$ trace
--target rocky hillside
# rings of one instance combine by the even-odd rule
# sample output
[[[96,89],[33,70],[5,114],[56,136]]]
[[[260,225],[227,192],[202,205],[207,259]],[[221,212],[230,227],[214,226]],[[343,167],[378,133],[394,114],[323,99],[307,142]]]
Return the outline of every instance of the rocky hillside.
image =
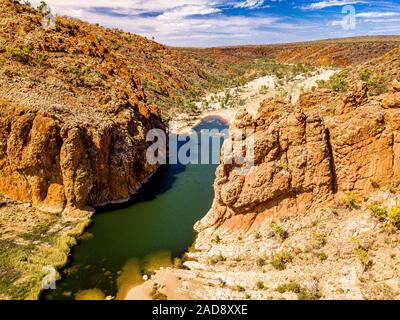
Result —
[[[255,151],[255,165],[247,174],[243,174],[243,165],[222,163],[216,172],[214,205],[206,216],[194,228],[199,233],[192,251],[186,255],[185,270],[176,271],[182,282],[182,290],[201,298],[312,299],[393,299],[399,298],[400,228],[400,157],[400,85],[398,81],[399,63],[398,48],[382,57],[366,64],[347,69],[339,78],[333,77],[325,87],[303,95],[296,106],[274,99],[263,102],[255,118],[244,111],[238,114],[230,130],[254,129]],[[370,80],[377,74],[385,77],[385,93],[368,92],[376,87]],[[371,70],[370,77],[365,77],[364,72],[367,67]],[[345,86],[336,89],[337,82]],[[235,137],[231,135],[235,146]]]
[[[0,188],[0,192],[19,200],[28,201],[44,209],[60,211],[65,207],[80,208],[128,198],[156,169],[145,162],[146,143],[145,134],[150,128],[163,128],[160,113],[156,107],[147,103],[142,84],[143,80],[154,75],[168,58],[169,52],[162,46],[140,37],[106,29],[70,19],[58,18],[54,29],[46,30],[41,25],[42,17],[40,12],[28,6],[5,0],[0,4],[0,79]],[[177,81],[185,81],[182,75],[186,70],[172,74],[164,84],[167,88]],[[149,56],[152,52],[154,56],[154,62]],[[186,72],[190,76],[194,73]]]
[[[370,37],[360,37],[324,40],[299,43],[268,45],[243,46],[239,47],[224,47],[220,48],[204,49],[206,55],[213,56],[217,59],[234,61],[258,58],[262,57],[274,59],[280,63],[303,63],[312,65],[345,67],[351,65],[361,64],[371,59],[380,57],[384,54],[400,46],[400,36],[372,36]]]

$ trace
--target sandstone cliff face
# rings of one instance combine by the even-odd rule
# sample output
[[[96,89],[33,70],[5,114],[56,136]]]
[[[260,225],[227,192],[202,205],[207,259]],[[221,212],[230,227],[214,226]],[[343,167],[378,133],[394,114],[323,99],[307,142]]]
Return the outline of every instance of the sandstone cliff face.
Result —
[[[145,157],[147,146],[145,134],[152,125],[138,113],[129,108],[108,119],[99,122],[94,119],[80,122],[69,119],[59,114],[17,106],[3,101],[0,105],[1,111],[0,144],[0,192],[19,200],[28,201],[42,208],[59,211],[65,208],[83,208],[97,205],[107,202],[126,199],[139,188],[141,184],[156,170],[155,166],[148,165]]]
[[[205,218],[197,224],[196,229],[200,231],[209,228],[214,229],[224,224],[228,229],[238,227],[245,230],[252,226],[256,229],[266,217],[277,215],[301,214],[324,205],[348,192],[365,195],[377,187],[387,185],[391,180],[400,175],[399,140],[400,120],[399,98],[400,88],[398,79],[400,70],[399,49],[394,49],[385,55],[345,71],[345,80],[341,80],[348,89],[343,92],[330,89],[320,89],[302,95],[296,105],[291,105],[279,100],[270,99],[262,103],[255,118],[243,111],[238,113],[230,131],[239,129],[243,130],[250,129],[254,130],[254,166],[248,174],[239,174],[241,166],[222,163],[218,169],[215,185],[215,200],[213,208]],[[378,95],[368,90],[377,88],[386,93]]]
[[[395,177],[400,175],[399,141],[400,125],[400,110],[397,106],[397,89],[393,88],[391,93],[375,98],[363,98],[365,91],[350,92],[344,95],[342,104],[333,109],[313,109],[305,110],[302,106],[307,100],[301,99],[297,106],[290,106],[280,101],[271,100],[263,103],[254,119],[245,112],[239,113],[230,130],[251,128],[255,130],[255,165],[247,175],[238,174],[240,166],[221,164],[217,171],[214,206],[205,218],[196,225],[196,231],[202,231],[208,228],[241,228],[245,230],[251,227],[257,229],[268,216],[301,214],[324,205],[348,192],[353,192],[360,195],[369,193],[377,184],[381,186],[389,183]]]

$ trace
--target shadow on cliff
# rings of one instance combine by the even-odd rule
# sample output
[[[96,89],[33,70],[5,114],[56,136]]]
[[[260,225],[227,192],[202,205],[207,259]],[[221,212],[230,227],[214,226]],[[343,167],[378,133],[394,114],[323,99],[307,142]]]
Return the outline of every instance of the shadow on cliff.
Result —
[[[140,189],[136,194],[132,195],[129,201],[123,203],[109,204],[108,205],[96,208],[96,214],[109,212],[127,208],[141,202],[147,202],[152,201],[164,193],[173,188],[174,184],[177,179],[179,174],[183,173],[186,169],[186,166],[181,164],[177,164],[175,165],[164,165],[160,167],[157,171]]]

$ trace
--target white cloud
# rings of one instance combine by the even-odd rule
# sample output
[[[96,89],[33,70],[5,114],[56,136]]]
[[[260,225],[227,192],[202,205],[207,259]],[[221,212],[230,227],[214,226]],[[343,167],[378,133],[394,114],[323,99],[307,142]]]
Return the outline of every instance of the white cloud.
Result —
[[[245,0],[247,1],[243,1],[235,5],[234,7],[239,8],[246,8],[251,9],[258,8],[263,6],[265,1],[263,0]]]
[[[57,14],[67,15],[109,27],[114,27],[149,37],[155,37],[156,41],[171,45],[184,46],[209,46],[218,44],[232,44],[251,43],[255,41],[259,41],[259,37],[271,37],[271,40],[265,42],[274,42],[275,37],[280,40],[283,34],[278,31],[267,31],[266,28],[287,30],[293,27],[290,23],[281,23],[279,18],[260,16],[249,16],[243,15],[227,16],[222,11],[240,4],[245,10],[263,6],[265,1],[256,0],[238,1],[234,2],[225,0],[122,0],[118,1],[112,0],[88,0],[84,1],[74,0],[47,0],[50,6],[55,7]],[[40,0],[33,0],[35,6]],[[150,16],[145,15],[152,12]]]
[[[175,8],[166,11],[161,15],[158,17],[162,18],[179,18],[188,16],[199,15],[205,15],[217,13],[222,11],[220,9],[211,7],[206,5],[187,5]]]
[[[365,3],[365,1],[360,1],[342,0],[329,0],[325,1],[322,1],[310,4],[310,5],[303,6],[301,7],[302,9],[311,10],[315,10],[322,9],[330,7],[341,6],[356,4],[361,3]]]
[[[400,12],[365,12],[367,13],[362,13],[356,14],[356,17],[365,18],[377,18],[388,17],[399,16],[400,14]]]

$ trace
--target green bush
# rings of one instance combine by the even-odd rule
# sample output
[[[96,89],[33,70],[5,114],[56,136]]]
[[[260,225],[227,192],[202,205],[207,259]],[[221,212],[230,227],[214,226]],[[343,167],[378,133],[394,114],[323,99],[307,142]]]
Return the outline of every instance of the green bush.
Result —
[[[344,207],[348,209],[357,209],[358,207],[358,202],[356,197],[350,192],[348,192],[340,199],[339,204],[342,207]]]
[[[361,81],[365,82],[369,81],[373,73],[372,70],[371,70],[367,68],[368,69],[363,69],[359,71],[359,77]]]
[[[317,80],[316,83],[318,88],[329,88],[328,82],[324,80]]]
[[[386,219],[388,215],[386,208],[381,207],[375,204],[369,207],[369,209],[373,216],[374,216],[380,220],[381,221],[387,220]]]
[[[333,90],[337,92],[346,92],[348,88],[348,72],[349,71],[345,70],[331,76],[329,80],[328,81],[320,80],[316,81],[318,88],[328,88]]]
[[[257,281],[256,284],[256,288],[260,290],[264,290],[265,288],[265,286],[263,282],[261,281]]]
[[[345,70],[331,76],[331,77],[329,81],[331,86],[332,90],[339,92],[346,92],[348,88],[348,79],[347,81],[348,76],[348,72],[349,71]]]
[[[308,290],[304,288],[299,284],[295,281],[291,280],[291,281],[285,284],[279,285],[276,289],[276,291],[280,293],[291,292],[296,294],[299,300],[317,300],[321,298],[320,294],[318,292],[314,293],[309,292]]]
[[[288,237],[288,232],[285,230],[279,225],[274,221],[271,221],[269,225],[270,227],[277,236],[282,240],[286,240]]]
[[[68,65],[67,67],[67,71],[73,76],[74,80],[79,81],[90,75],[91,71],[91,70],[90,66],[86,65],[75,66],[73,65]]]
[[[319,232],[317,232],[317,231],[313,233],[313,247],[317,249],[319,249],[326,245],[327,241],[327,236],[325,233]]]
[[[271,260],[271,265],[277,270],[282,270],[286,269],[287,264],[291,262],[292,262],[293,258],[290,254],[284,251],[282,251],[282,252],[274,254]]]
[[[372,261],[370,260],[368,250],[361,246],[360,246],[354,250],[354,253],[355,255],[364,267],[367,268],[371,266],[372,265]]]
[[[321,252],[317,255],[319,259],[319,260],[324,261],[328,259],[328,255],[326,253],[322,252]]]
[[[244,287],[239,285],[238,285],[233,289],[236,291],[241,292],[245,292],[246,291]]]
[[[388,209],[388,213],[387,215],[389,222],[393,224],[394,226],[399,227],[400,225],[400,206],[395,206],[397,207],[392,207]]]
[[[254,234],[254,238],[257,240],[261,239],[262,237],[261,233],[259,232],[255,232]]]
[[[367,85],[370,93],[372,95],[380,95],[386,93],[388,90],[388,88],[386,84],[386,77],[381,75],[377,75],[367,81]]]
[[[256,265],[259,267],[262,267],[266,265],[266,263],[265,259],[264,259],[260,257],[260,259],[259,257],[256,261]]]
[[[287,282],[289,283],[279,285],[276,289],[277,292],[282,293],[288,292],[299,293],[301,290],[301,286],[296,282],[292,280],[293,281]]]
[[[359,71],[359,76],[360,80],[361,80],[367,84],[369,91],[372,95],[379,95],[384,93],[388,91],[388,89],[386,83],[386,77],[382,75],[374,75],[372,70],[368,69],[361,69],[363,70]]]
[[[31,56],[32,50],[30,46],[24,46],[23,48],[13,47],[7,47],[6,49],[6,53],[10,58],[18,61],[25,64],[29,63]]]

